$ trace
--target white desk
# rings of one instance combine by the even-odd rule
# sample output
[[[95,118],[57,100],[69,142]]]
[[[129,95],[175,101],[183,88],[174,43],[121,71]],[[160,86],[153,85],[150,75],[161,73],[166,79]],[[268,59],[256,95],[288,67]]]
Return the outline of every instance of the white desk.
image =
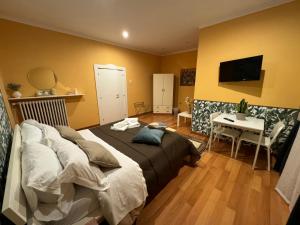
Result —
[[[264,130],[264,121],[263,119],[259,119],[252,117],[246,117],[246,120],[237,120],[235,115],[222,113],[211,122],[219,124],[226,126],[232,127],[244,130],[255,131],[253,132],[258,132],[260,135],[257,146],[256,153],[254,159],[253,166],[252,164],[252,169],[254,169],[256,162],[261,142],[262,137]],[[228,118],[232,120],[234,120],[234,122],[229,121],[224,119],[224,118]],[[209,144],[209,151],[211,147],[211,139],[210,137]],[[211,130],[211,138],[212,136],[212,128]]]
[[[184,112],[182,112],[177,115],[177,127],[179,127],[180,121],[180,117],[184,117],[185,118],[185,122],[186,122],[186,118],[188,118],[192,119],[192,114],[190,114],[186,111]]]

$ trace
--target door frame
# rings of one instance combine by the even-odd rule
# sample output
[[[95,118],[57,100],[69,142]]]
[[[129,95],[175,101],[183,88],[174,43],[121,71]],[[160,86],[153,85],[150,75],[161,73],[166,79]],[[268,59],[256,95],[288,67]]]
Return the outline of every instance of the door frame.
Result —
[[[99,118],[99,122],[101,126],[101,116],[103,113],[101,109],[102,109],[101,103],[99,100],[101,96],[100,97],[100,92],[101,92],[100,88],[98,85],[97,73],[99,72],[99,69],[103,69],[114,70],[123,71],[124,73],[125,80],[124,85],[124,93],[125,103],[124,101],[125,107],[125,114],[126,114],[125,118],[128,117],[128,99],[127,86],[127,82],[126,69],[127,68],[118,66],[111,64],[94,64],[94,72],[95,84],[97,100],[98,110]]]

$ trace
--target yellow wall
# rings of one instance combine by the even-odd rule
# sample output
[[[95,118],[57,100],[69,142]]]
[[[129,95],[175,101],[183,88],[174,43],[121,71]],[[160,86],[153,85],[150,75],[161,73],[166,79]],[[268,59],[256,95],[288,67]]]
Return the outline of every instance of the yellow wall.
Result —
[[[171,73],[175,74],[174,96],[174,106],[178,106],[181,111],[186,111],[187,109],[184,102],[185,98],[185,97],[190,96],[188,97],[193,98],[194,94],[194,86],[180,86],[180,73],[181,69],[188,68],[196,68],[197,58],[197,51],[190,51],[192,52],[188,52],[171,55],[163,56],[161,60],[161,72],[164,73]]]
[[[27,82],[26,75],[31,68],[43,66],[52,68],[57,75],[59,82],[65,86],[73,88],[77,88],[86,95],[80,101],[74,100],[68,100],[67,106],[71,126],[75,128],[80,128],[98,124],[99,120],[94,77],[93,64],[114,64],[120,66],[126,67],[128,87],[128,103],[129,115],[135,115],[133,103],[139,101],[144,101],[146,105],[152,105],[152,74],[160,71],[160,57],[126,49],[64,34],[4,20],[0,20],[0,69],[2,72],[4,83],[14,82],[22,84],[21,92],[26,96],[32,96],[36,90]]]
[[[8,101],[8,98],[5,87],[2,77],[2,75],[0,72],[0,92],[3,98],[3,99],[7,113],[12,127],[16,126],[15,125],[15,121],[11,110],[10,105]]]
[[[300,106],[300,0],[250,15],[216,25],[200,30],[195,95],[194,97],[198,99],[222,101],[237,102],[242,98],[246,98],[251,104],[297,108]],[[228,60],[252,56],[262,54],[264,55],[262,70],[264,70],[263,80],[247,82],[218,83],[218,71],[220,62]]]

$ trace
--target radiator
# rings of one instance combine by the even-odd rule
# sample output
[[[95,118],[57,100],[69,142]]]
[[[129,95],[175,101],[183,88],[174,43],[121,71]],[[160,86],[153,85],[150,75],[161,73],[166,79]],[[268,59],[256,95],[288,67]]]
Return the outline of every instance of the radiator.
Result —
[[[23,120],[32,119],[36,120],[41,123],[47,124],[52,126],[59,125],[69,126],[68,120],[65,99],[51,99],[49,100],[48,100],[26,101],[18,103],[21,112],[22,118]]]

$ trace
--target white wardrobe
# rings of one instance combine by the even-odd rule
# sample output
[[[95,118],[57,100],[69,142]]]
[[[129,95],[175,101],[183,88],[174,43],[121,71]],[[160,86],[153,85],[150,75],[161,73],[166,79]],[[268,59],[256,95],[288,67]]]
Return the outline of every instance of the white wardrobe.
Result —
[[[173,93],[174,79],[174,75],[172,74],[153,74],[153,113],[163,113],[172,114],[173,102]]]

